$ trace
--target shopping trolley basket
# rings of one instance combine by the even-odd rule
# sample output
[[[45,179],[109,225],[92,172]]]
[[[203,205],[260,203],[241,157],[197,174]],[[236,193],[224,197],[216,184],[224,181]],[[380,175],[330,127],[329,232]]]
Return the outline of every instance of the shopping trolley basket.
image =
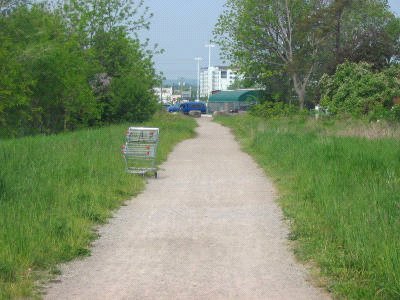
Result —
[[[157,176],[156,158],[159,139],[159,128],[131,127],[129,127],[126,134],[125,143],[122,147],[122,152],[126,165],[126,172],[133,174],[141,174],[143,175],[149,172],[154,172],[155,179]]]

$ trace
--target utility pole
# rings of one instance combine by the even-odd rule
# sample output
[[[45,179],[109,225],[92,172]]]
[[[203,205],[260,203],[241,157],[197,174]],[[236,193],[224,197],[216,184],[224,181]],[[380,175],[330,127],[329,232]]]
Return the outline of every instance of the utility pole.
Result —
[[[197,99],[195,100],[199,101],[200,99],[200,61],[203,59],[200,57],[196,57],[195,59],[197,62],[197,72],[198,78],[197,95]]]
[[[209,54],[208,71],[207,70],[208,78],[207,82],[208,90],[208,97],[206,98],[209,98],[212,92],[213,81],[213,77],[212,75],[213,73],[211,69],[211,48],[215,47],[215,45],[210,42],[210,43],[204,46],[209,48]]]

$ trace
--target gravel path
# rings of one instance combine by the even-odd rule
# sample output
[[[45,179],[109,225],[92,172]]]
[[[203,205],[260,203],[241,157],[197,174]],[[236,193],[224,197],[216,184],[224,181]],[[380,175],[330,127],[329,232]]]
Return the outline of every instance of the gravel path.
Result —
[[[282,221],[282,213],[274,201],[276,195],[272,184],[249,156],[241,151],[229,130],[204,117],[199,120],[198,137],[179,144],[162,167],[165,171],[159,171],[159,180],[150,179],[145,191],[120,209],[110,223],[100,229],[101,238],[94,243],[91,257],[64,265],[58,283],[54,283],[47,289],[45,299],[308,299],[329,299],[325,292],[313,287],[307,280],[306,270],[296,262],[289,250],[286,238],[289,231]]]

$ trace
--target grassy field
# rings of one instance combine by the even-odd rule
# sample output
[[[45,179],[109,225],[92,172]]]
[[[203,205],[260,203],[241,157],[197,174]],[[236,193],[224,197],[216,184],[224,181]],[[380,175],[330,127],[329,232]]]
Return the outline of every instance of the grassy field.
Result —
[[[0,299],[33,297],[35,292],[35,281],[48,274],[58,272],[56,265],[61,262],[70,260],[75,257],[90,254],[89,245],[96,236],[94,225],[104,223],[123,202],[143,190],[144,182],[143,177],[126,174],[120,150],[128,124],[93,130],[84,130],[77,132],[46,137],[38,136],[0,142]],[[175,115],[160,115],[144,125],[160,128],[160,145],[158,155],[158,162],[164,161],[176,143],[194,135],[195,120]]]
[[[344,127],[332,121],[283,120],[265,121],[249,116],[221,117],[217,121],[232,128],[245,149],[249,152],[275,181],[282,196],[280,203],[291,224],[291,232],[290,239],[295,240],[295,252],[300,259],[316,266],[323,284],[339,298],[350,299],[400,299],[400,140],[391,138],[371,139],[347,136],[337,136],[335,128]]]

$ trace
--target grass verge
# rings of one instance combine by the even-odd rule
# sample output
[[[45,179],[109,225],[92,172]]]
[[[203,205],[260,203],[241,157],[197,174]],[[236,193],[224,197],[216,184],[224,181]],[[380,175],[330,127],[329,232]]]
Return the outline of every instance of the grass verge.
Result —
[[[300,260],[316,263],[322,275],[327,280],[326,287],[338,297],[348,299],[400,299],[400,141],[395,139],[370,139],[358,137],[338,136],[326,134],[334,131],[335,124],[331,121],[312,122],[312,126],[306,120],[283,120],[267,121],[248,116],[230,117],[218,117],[218,122],[231,127],[243,146],[257,161],[276,182],[282,196],[280,202],[285,214],[291,221],[291,239],[296,240],[295,251]]]
[[[77,132],[46,137],[40,136],[9,140],[0,143],[0,299],[34,297],[35,290],[34,283],[44,271],[57,272],[56,265],[79,256],[88,255],[90,242],[97,236],[93,230],[94,225],[104,223],[111,215],[112,211],[118,207],[126,200],[142,191],[144,186],[143,177],[126,174],[120,150],[128,124],[92,130],[84,130]],[[161,114],[144,125],[160,128],[160,144],[158,150],[158,163],[164,161],[174,145],[183,140],[194,136],[195,120],[177,115]]]

